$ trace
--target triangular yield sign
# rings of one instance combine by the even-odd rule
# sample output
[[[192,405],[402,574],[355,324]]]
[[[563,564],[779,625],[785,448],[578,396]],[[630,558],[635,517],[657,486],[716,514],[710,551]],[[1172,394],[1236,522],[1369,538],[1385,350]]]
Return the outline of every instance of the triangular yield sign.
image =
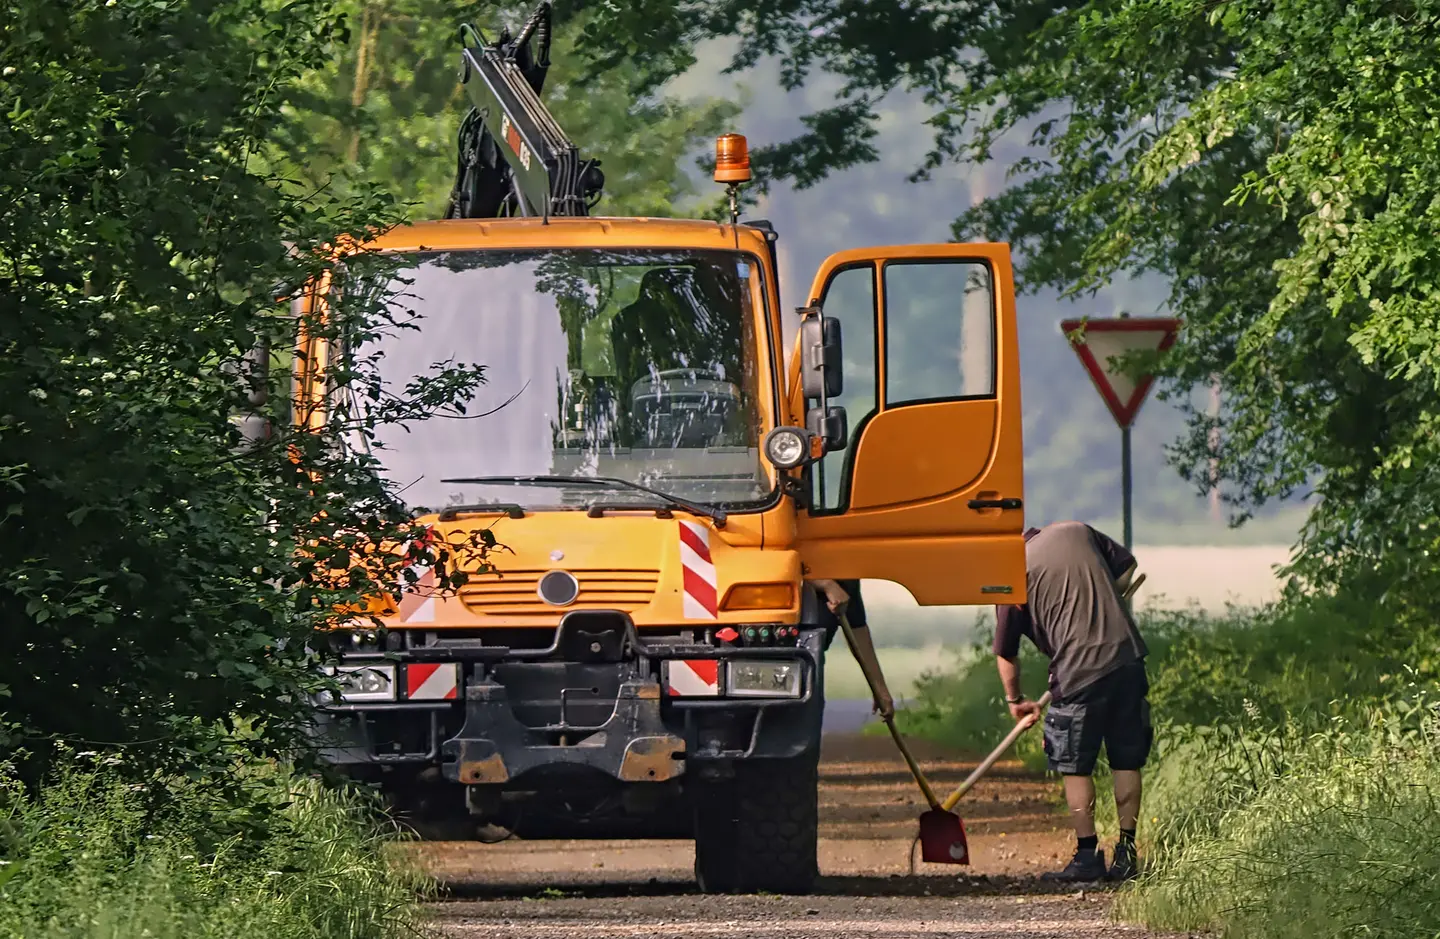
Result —
[[[1154,376],[1149,374],[1136,378],[1118,367],[1117,361],[1136,351],[1165,351],[1173,345],[1181,323],[1175,318],[1139,318],[1121,317],[1108,319],[1069,319],[1061,322],[1062,329],[1112,414],[1121,428],[1130,427],[1147,396]]]

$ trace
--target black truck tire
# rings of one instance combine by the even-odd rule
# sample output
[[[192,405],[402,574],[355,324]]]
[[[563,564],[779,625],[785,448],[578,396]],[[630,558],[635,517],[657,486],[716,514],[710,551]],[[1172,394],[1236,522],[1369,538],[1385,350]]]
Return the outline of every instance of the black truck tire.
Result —
[[[814,754],[792,759],[759,761],[737,765],[735,778],[729,782],[707,786],[696,803],[695,877],[703,893],[748,893],[809,894],[818,875],[818,773],[817,758]]]

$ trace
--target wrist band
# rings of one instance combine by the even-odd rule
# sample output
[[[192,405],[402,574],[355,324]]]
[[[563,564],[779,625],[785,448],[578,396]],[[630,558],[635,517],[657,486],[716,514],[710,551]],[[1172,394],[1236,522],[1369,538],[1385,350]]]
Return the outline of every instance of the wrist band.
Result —
[[[1011,705],[1020,703],[1025,700],[1025,696],[1023,694],[1013,699],[1006,696],[1006,703]]]

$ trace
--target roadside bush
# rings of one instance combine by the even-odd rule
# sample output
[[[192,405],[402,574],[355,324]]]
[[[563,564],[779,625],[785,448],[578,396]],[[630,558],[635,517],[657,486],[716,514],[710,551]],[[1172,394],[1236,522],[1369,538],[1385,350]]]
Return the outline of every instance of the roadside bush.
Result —
[[[1392,619],[1369,599],[1344,594],[1256,610],[1234,609],[1222,617],[1195,615],[1141,621],[1148,640],[1152,629],[1157,634],[1150,666],[1153,708],[1158,717],[1177,724],[1206,725],[1252,713],[1274,727],[1301,714],[1322,718],[1365,712],[1371,704],[1403,694],[1410,683],[1440,679],[1440,632],[1430,623]]]
[[[941,742],[970,754],[979,755],[989,752],[1012,726],[991,652],[991,638],[967,648],[950,652],[951,658],[946,664],[922,674],[915,682],[914,701],[897,713],[897,724],[904,734]],[[1022,684],[1028,697],[1038,698],[1048,685],[1045,659],[1028,646],[1021,653]],[[1013,752],[1033,769],[1043,768],[1044,760],[1039,734],[1032,732],[1021,737]]]
[[[0,937],[43,939],[54,937],[185,939],[366,939],[399,935],[415,926],[415,898],[426,890],[426,879],[386,856],[386,836],[364,794],[326,789],[316,781],[267,764],[237,768],[239,780],[218,788],[209,779],[156,778],[144,784],[116,772],[115,760],[90,757],[68,759],[37,794],[30,795],[7,770],[0,787]]]

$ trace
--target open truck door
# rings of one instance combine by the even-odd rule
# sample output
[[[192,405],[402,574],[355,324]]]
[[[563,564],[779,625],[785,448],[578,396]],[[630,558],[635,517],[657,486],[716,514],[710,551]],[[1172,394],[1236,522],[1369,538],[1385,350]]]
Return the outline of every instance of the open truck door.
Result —
[[[1009,245],[1000,244],[936,244],[858,249],[831,255],[817,272],[791,370],[791,413],[807,415],[808,428],[827,439],[826,454],[805,469],[808,508],[797,513],[797,540],[807,577],[884,579],[904,585],[921,605],[1017,603],[1025,601],[1022,418],[1017,329]],[[839,376],[802,378],[819,359],[821,346],[844,363]]]

